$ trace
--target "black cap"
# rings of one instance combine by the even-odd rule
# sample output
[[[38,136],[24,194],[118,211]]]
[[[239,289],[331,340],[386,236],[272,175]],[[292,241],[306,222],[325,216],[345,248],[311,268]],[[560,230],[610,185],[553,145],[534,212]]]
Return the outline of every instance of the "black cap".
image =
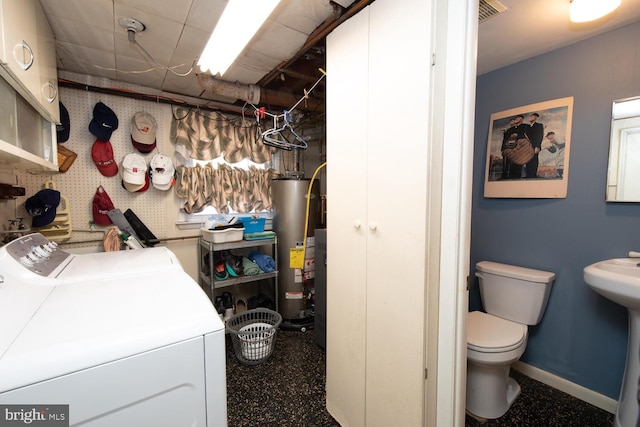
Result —
[[[118,119],[115,113],[108,106],[101,102],[99,102],[94,106],[93,117],[89,125],[89,131],[102,141],[109,141],[111,137],[112,132],[118,128]]]
[[[59,102],[60,114],[60,124],[56,125],[57,141],[58,143],[62,143],[66,142],[69,138],[70,130],[70,119],[68,111],[62,102]]]

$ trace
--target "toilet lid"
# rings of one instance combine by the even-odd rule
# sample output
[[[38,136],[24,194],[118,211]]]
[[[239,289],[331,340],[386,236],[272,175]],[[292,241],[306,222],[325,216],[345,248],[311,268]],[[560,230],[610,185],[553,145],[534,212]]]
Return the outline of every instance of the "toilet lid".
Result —
[[[474,350],[487,353],[496,352],[505,352],[516,348],[520,346],[526,338],[527,332],[527,326],[504,319],[479,311],[468,312],[467,323],[467,338],[468,348]]]

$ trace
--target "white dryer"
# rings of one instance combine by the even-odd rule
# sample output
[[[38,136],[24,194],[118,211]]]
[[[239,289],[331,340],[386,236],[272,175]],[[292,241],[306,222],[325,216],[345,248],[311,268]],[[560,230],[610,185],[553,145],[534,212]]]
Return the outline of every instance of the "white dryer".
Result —
[[[81,255],[69,254],[38,233],[19,238],[0,248],[0,404],[42,405],[69,404],[69,425],[96,426],[214,427],[227,425],[224,325],[206,295],[192,278],[185,273],[175,255],[165,247]]]

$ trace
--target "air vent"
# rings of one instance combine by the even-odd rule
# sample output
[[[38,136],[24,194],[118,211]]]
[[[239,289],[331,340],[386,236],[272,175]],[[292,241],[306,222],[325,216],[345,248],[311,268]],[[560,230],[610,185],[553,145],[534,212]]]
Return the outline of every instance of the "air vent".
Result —
[[[497,0],[479,0],[479,24],[507,10],[507,8]]]

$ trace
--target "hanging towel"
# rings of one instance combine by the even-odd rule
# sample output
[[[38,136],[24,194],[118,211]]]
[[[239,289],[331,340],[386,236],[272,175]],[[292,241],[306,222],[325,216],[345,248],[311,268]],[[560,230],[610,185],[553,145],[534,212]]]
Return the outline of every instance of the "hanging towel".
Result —
[[[258,251],[252,251],[248,256],[249,259],[253,261],[265,272],[272,272],[276,270],[276,266],[274,260],[270,256],[265,254]]]
[[[259,274],[263,272],[257,264],[253,261],[246,257],[242,257],[242,262],[243,274],[246,276],[251,276]]]

